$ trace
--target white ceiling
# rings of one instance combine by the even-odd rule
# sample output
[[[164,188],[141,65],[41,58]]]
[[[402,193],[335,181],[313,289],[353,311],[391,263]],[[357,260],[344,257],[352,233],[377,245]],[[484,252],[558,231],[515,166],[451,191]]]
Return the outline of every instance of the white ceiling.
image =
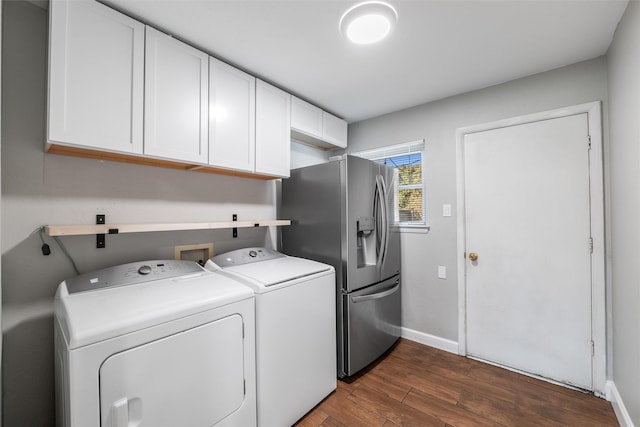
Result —
[[[344,40],[338,28],[340,16],[357,1],[327,0],[103,0],[108,4],[276,85],[352,122],[357,121],[596,57],[605,54],[628,0],[388,0],[398,11],[398,24],[392,36],[378,45],[356,46]]]

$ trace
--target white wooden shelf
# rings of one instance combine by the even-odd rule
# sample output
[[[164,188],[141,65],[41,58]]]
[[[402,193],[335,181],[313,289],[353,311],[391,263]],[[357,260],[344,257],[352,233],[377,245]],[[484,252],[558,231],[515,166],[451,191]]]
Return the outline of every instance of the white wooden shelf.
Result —
[[[248,221],[229,221],[186,223],[146,224],[110,224],[88,225],[51,225],[45,226],[46,235],[53,236],[91,235],[98,234],[117,234],[168,231],[200,230],[207,229],[224,229],[275,226],[286,226],[291,224],[291,220],[262,220]]]

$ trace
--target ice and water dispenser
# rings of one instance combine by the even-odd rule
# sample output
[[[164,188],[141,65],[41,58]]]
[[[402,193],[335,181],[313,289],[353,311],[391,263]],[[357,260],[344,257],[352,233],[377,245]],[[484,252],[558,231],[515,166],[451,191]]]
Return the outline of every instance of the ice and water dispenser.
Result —
[[[360,268],[371,265],[376,265],[377,260],[376,257],[376,226],[375,217],[359,217],[357,220],[357,233],[358,237],[357,242],[357,266]]]

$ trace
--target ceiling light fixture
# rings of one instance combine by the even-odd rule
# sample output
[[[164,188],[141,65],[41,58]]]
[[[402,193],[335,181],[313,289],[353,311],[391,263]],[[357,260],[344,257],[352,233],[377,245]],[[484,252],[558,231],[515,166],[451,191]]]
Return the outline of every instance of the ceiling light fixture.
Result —
[[[371,44],[380,41],[389,35],[395,26],[397,19],[397,13],[395,9],[387,3],[380,1],[367,1],[356,5],[352,7],[344,13],[340,20],[339,28],[346,38],[357,44]]]

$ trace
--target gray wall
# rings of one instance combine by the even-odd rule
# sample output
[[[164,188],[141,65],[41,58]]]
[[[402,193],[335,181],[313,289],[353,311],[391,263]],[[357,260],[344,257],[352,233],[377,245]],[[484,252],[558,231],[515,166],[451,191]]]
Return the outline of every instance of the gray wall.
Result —
[[[598,100],[606,101],[607,95],[605,57],[592,60],[528,77],[485,89],[464,94],[350,125],[348,151],[352,152],[425,138],[425,167],[427,219],[431,226],[429,234],[402,234],[403,276],[403,326],[418,332],[457,342],[458,332],[456,254],[456,144],[455,133],[457,128]],[[442,217],[442,204],[452,204],[454,217]],[[447,266],[447,280],[437,279],[437,265]],[[429,79],[428,70],[425,70],[425,79]]]
[[[52,250],[51,256],[42,257],[40,237],[32,231],[45,224],[93,224],[97,213],[106,213],[108,223],[130,223],[228,221],[235,212],[241,219],[275,219],[275,182],[230,177],[44,154],[47,27],[47,11],[22,1],[4,2],[2,50],[2,205],[1,210],[3,353],[3,417],[5,426],[48,426],[54,423],[53,334],[52,299],[58,284],[75,273],[52,238],[45,237]],[[239,229],[239,239],[232,239],[231,230],[151,233],[107,236],[106,249],[95,249],[95,236],[62,238],[82,273],[116,264],[148,259],[172,258],[174,245],[213,242],[217,253],[253,245],[274,245],[276,229]]]
[[[613,297],[613,380],[635,425],[640,425],[640,265],[639,261],[640,229],[638,222],[640,215],[640,52],[640,2],[630,1],[624,16],[618,27],[608,54],[608,83],[610,103],[611,199],[611,221]]]

